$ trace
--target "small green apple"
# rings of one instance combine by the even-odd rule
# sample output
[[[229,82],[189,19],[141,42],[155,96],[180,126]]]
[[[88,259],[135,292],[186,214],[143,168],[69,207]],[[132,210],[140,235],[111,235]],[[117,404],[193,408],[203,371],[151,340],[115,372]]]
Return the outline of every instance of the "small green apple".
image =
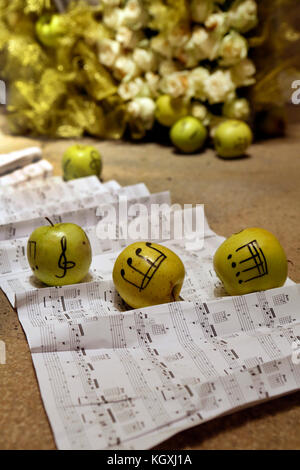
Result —
[[[172,251],[166,247],[158,244],[140,241],[132,244],[125,248],[120,254],[116,260],[113,270],[113,280],[117,291],[124,301],[130,306],[134,308],[140,308],[179,300],[179,297],[185,275],[185,268],[180,258]]]
[[[204,125],[196,118],[192,116],[186,116],[175,123],[172,127],[170,133],[170,137],[174,145],[180,150],[185,153],[191,153],[202,148],[207,136],[207,131]]]
[[[187,115],[189,111],[188,105],[181,100],[183,99],[177,98],[173,98],[169,95],[161,95],[156,101],[156,107],[155,116],[158,122],[163,125],[167,127],[171,127],[176,121],[183,117]]]
[[[219,156],[226,158],[238,157],[244,154],[249,146],[251,145],[253,136],[249,125],[244,122],[239,120],[230,119],[221,123],[217,128],[214,137],[214,142],[215,148]]]
[[[62,159],[62,163],[63,175],[65,181],[88,176],[95,175],[100,177],[102,168],[102,159],[100,154],[96,148],[92,146],[76,144],[69,147],[64,154]]]
[[[65,35],[67,31],[64,19],[61,14],[45,14],[40,17],[36,23],[35,28],[37,37],[43,45],[50,47],[54,47],[58,45],[60,38]]]
[[[27,256],[29,264],[35,276],[41,281],[50,286],[59,286],[77,283],[81,281],[88,273],[92,258],[91,248],[89,240],[83,229],[78,225],[71,223],[61,223],[53,225],[48,219],[52,226],[41,226],[33,231],[27,243]]]

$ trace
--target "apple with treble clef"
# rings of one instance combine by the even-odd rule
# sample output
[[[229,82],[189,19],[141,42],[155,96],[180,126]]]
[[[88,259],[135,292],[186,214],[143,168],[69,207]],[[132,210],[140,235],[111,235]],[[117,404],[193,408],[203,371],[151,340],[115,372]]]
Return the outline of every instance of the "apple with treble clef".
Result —
[[[53,224],[47,217],[46,219],[51,225],[41,226],[34,230],[28,239],[27,248],[27,256],[29,264],[35,276],[41,281],[47,285],[52,286],[59,286],[78,283],[82,281],[88,273],[92,258],[92,254],[90,242],[84,230],[78,225],[71,223],[63,223]]]

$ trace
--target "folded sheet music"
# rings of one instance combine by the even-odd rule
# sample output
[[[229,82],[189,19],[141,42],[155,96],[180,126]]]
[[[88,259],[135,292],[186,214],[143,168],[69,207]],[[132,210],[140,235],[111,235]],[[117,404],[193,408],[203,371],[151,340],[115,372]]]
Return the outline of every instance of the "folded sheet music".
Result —
[[[5,176],[0,176],[0,192],[8,191],[10,187],[17,187],[18,189],[28,187],[33,183],[38,182],[43,182],[43,180],[52,176],[53,170],[53,166],[48,160],[42,159],[35,163],[28,164],[21,168],[4,175]]]
[[[82,178],[69,184],[53,179],[50,185],[40,187],[28,217],[23,216],[26,206],[18,199],[31,198],[30,191],[13,193],[9,199],[16,219],[7,221],[8,213],[3,214],[0,230],[0,285],[10,301],[16,307],[29,344],[43,400],[59,449],[148,449],[181,431],[219,416],[300,389],[300,361],[298,357],[300,330],[300,286],[288,280],[284,287],[263,292],[233,297],[227,296],[213,269],[212,260],[215,251],[224,239],[213,232],[205,220],[204,231],[195,234],[200,246],[171,238],[168,233],[158,241],[169,247],[181,257],[186,269],[186,277],[181,293],[183,301],[130,311],[116,291],[112,281],[112,269],[119,252],[133,240],[119,238],[104,240],[97,239],[97,227],[105,223],[101,214],[107,204],[118,206],[118,196],[127,196],[129,208],[140,201],[148,207],[153,203],[170,205],[169,193],[150,194],[144,184],[121,188],[115,181],[103,184],[98,180]],[[81,224],[92,242],[93,260],[89,276],[81,284],[48,288],[34,279],[26,258],[27,239],[33,229],[44,223],[42,202],[47,194],[47,209],[54,222],[66,221]],[[164,213],[158,223],[162,224]]]
[[[24,149],[14,151],[0,155],[0,175],[13,171],[26,165],[30,164],[39,160],[42,158],[42,152],[40,147],[29,147]]]

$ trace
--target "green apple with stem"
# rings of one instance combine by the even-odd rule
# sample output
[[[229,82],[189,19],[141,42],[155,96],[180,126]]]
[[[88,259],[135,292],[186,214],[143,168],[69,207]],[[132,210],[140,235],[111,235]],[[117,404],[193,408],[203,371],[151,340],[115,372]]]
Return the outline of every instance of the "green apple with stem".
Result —
[[[84,145],[76,144],[69,147],[65,152],[62,159],[62,167],[64,180],[66,181],[78,178],[90,176],[94,175],[100,178],[102,167],[102,159],[100,154],[98,150],[94,147],[89,145]]]
[[[59,286],[78,283],[82,281],[87,274],[89,270],[92,259],[92,255],[90,242],[84,230],[78,225],[71,223],[65,223],[53,224],[47,217],[46,219],[51,225],[39,227],[33,231],[28,240],[27,247],[27,259],[35,277],[44,283],[50,286]]]

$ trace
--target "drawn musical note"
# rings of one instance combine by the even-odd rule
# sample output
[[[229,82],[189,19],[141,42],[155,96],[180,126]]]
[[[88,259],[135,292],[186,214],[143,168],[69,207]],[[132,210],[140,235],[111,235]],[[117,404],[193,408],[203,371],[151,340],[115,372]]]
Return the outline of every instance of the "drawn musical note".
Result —
[[[134,267],[132,258],[128,258],[127,261],[128,266],[136,272],[141,275],[141,282],[139,285],[131,281],[125,277],[125,271],[123,268],[121,271],[121,275],[124,280],[139,289],[139,291],[144,290],[148,285],[152,278],[159,268],[162,263],[167,257],[167,256],[157,249],[153,247],[150,242],[146,242],[145,245],[155,251],[159,254],[157,258],[153,261],[146,257],[141,254],[143,248],[138,248],[135,253],[137,257],[144,259],[146,263],[150,265],[149,269],[145,272],[141,271],[135,267]]]
[[[31,258],[32,256],[34,260],[36,257],[36,245],[37,245],[36,241],[28,241],[28,245],[29,255]],[[33,249],[33,254],[32,252]]]
[[[65,277],[68,269],[73,269],[76,265],[76,263],[72,261],[68,261],[66,257],[67,244],[67,240],[65,236],[64,235],[61,239],[61,244],[62,252],[59,258],[58,263],[58,267],[63,270],[63,274],[61,275],[54,275],[58,278],[62,278]]]
[[[268,274],[268,270],[267,263],[265,256],[256,239],[236,249],[236,253],[242,250],[244,258],[239,262],[238,268],[236,262],[232,261],[232,268],[237,268],[238,270],[235,276],[240,279],[238,281],[240,285],[244,282],[248,282],[253,280],[264,276]],[[249,273],[250,277],[244,276],[243,275],[243,279],[239,278],[242,273]],[[246,268],[241,271],[241,264],[243,268],[243,263],[247,263]],[[231,260],[232,256],[233,255],[229,255],[227,260]]]
[[[93,151],[91,153],[91,160],[89,166],[96,174],[100,174],[101,166],[101,165],[97,152]]]

